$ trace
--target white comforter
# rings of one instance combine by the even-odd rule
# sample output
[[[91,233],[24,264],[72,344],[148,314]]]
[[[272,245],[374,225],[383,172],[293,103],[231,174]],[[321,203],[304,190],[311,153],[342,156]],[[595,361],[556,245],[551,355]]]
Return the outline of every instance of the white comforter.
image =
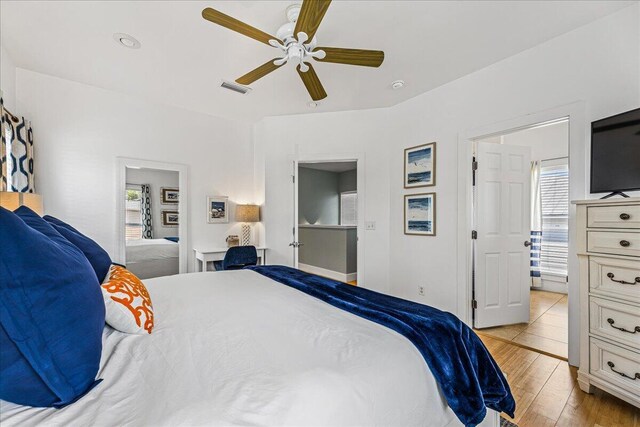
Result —
[[[132,263],[145,262],[143,261],[153,260],[175,258],[179,256],[179,244],[175,242],[164,239],[142,239],[138,240],[130,240],[126,242],[126,260],[127,264]]]
[[[210,425],[301,426],[305,425],[394,426],[433,426],[460,425],[448,407],[421,355],[407,339],[393,331],[344,311],[251,271],[199,273],[158,278],[146,281],[154,305],[156,326],[152,335],[127,335],[106,327],[99,377],[105,380],[77,402],[63,409],[33,408],[2,402],[0,424],[4,427],[16,425],[139,426],[181,425],[191,426]]]

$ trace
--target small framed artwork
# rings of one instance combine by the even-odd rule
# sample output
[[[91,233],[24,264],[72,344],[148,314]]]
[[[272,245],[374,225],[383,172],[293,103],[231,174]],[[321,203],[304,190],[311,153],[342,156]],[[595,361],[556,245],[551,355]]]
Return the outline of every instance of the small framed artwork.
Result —
[[[429,143],[405,149],[404,152],[404,188],[412,188],[432,186],[435,185],[436,163],[436,142]]]
[[[161,203],[164,204],[178,204],[179,202],[179,189],[175,188],[163,188],[165,187],[161,188]]]
[[[211,196],[207,198],[207,223],[229,223],[228,210],[228,197],[224,196]]]
[[[405,195],[404,208],[404,234],[409,235],[436,236],[436,193],[424,193],[422,194]]]
[[[161,210],[162,222],[162,226],[165,227],[178,227],[179,223],[179,215],[178,211]]]

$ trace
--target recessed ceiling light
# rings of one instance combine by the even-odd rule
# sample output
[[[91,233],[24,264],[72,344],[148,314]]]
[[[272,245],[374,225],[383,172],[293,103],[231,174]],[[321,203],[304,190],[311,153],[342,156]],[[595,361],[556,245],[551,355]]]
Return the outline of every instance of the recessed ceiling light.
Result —
[[[314,101],[311,101],[307,104],[309,108],[315,108],[319,105],[318,103]]]
[[[405,84],[406,83],[402,80],[397,80],[393,82],[392,81],[391,88],[395,90],[402,89]]]
[[[127,34],[123,33],[116,33],[112,36],[116,42],[122,46],[132,49],[139,49],[141,46],[140,42],[133,37]]]

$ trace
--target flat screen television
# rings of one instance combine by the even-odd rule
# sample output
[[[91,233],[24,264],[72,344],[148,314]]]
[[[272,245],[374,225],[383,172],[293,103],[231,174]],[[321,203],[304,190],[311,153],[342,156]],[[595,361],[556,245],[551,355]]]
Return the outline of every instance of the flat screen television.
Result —
[[[640,108],[597,121],[592,122],[591,147],[591,180],[590,185],[591,193],[600,193],[609,192],[617,194],[627,191],[640,189]]]

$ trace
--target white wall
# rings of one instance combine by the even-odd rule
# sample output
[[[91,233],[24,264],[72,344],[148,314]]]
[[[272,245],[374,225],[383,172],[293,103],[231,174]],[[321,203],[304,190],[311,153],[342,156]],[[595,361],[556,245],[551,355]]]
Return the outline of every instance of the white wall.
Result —
[[[228,224],[207,224],[205,211],[206,195],[227,195],[233,204],[254,202],[254,186],[252,170],[252,131],[248,125],[163,105],[29,71],[17,69],[17,108],[32,121],[34,130],[36,190],[44,196],[45,211],[70,223],[93,238],[113,256],[117,253],[116,210],[114,202],[116,195],[116,160],[117,156],[186,164],[189,169],[189,268],[193,263],[192,247],[200,245],[224,247],[227,234],[240,234],[239,226],[232,222]]]
[[[569,153],[569,123],[566,121],[546,126],[527,129],[497,137],[489,138],[482,140],[489,142],[496,142],[511,145],[526,146],[531,148],[531,157],[532,161],[546,160],[564,157],[568,157]]]
[[[137,169],[127,168],[126,175],[126,183],[138,185],[146,184],[150,185],[153,235],[154,238],[175,237],[179,235],[178,227],[168,227],[162,225],[162,218],[161,211],[166,210],[178,210],[177,204],[161,204],[161,188],[179,188],[179,172],[153,169]]]
[[[467,130],[575,102],[585,101],[587,122],[581,124],[587,129],[589,121],[638,107],[640,103],[640,53],[639,8],[637,4],[621,11],[388,109],[266,118],[255,127],[256,155],[265,159],[265,194],[268,213],[265,217],[268,245],[279,262],[290,262],[290,228],[293,221],[291,192],[282,190],[290,186],[291,161],[298,152],[333,153],[363,152],[366,157],[365,219],[378,221],[376,230],[364,232],[366,286],[456,312],[457,238],[457,147],[458,135]],[[437,140],[437,186],[407,191],[402,186],[403,165],[402,160],[403,148]],[[438,236],[433,237],[403,235],[403,195],[422,191],[437,191]],[[425,297],[417,295],[417,285],[425,286]]]
[[[16,68],[12,59],[4,47],[0,45],[0,89],[3,93],[3,99],[5,107],[13,113],[18,114],[16,110]]]

